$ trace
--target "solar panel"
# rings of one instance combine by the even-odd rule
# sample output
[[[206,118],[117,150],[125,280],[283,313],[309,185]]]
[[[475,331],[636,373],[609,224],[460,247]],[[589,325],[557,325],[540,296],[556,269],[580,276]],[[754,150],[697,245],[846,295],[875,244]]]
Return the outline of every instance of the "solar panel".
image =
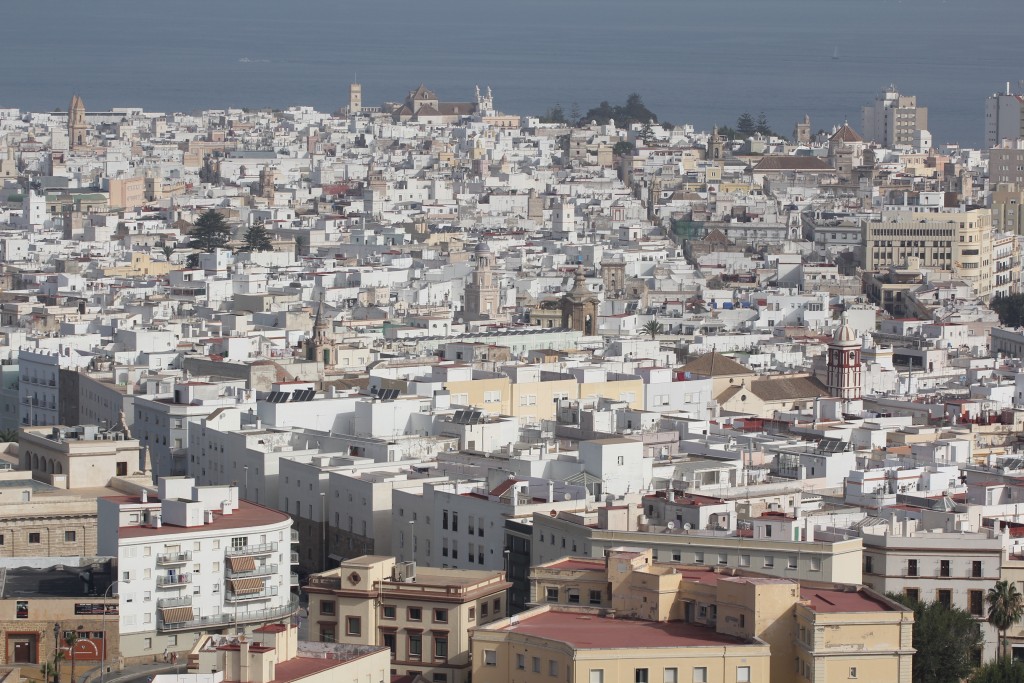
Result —
[[[453,416],[453,422],[457,424],[464,424],[464,417],[466,411],[460,410],[456,410]]]
[[[291,392],[279,392],[277,403],[286,403],[291,395]]]
[[[266,401],[270,403],[275,403],[278,392],[270,392],[266,398]]]
[[[302,397],[305,391],[300,389],[292,393],[291,400],[293,402],[298,402],[302,401]]]
[[[482,417],[482,411],[471,411],[467,416],[468,419],[467,424],[477,424]]]
[[[303,400],[307,402],[313,401],[316,394],[317,393],[315,389],[308,389],[305,397]]]

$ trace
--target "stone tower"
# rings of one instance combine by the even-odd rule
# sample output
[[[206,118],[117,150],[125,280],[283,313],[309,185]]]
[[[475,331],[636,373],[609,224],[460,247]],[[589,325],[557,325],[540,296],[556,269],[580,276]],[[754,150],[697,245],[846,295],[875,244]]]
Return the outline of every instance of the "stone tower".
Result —
[[[351,83],[349,90],[349,115],[361,113],[362,107],[361,101],[362,103],[361,83]]]
[[[464,321],[493,320],[499,317],[500,303],[500,292],[495,280],[493,271],[494,261],[493,255],[487,243],[481,240],[475,248],[476,268],[472,274],[470,283],[466,285],[465,294]]]
[[[721,162],[724,157],[724,142],[719,135],[717,126],[715,126],[707,146],[707,161]]]
[[[87,127],[85,114],[86,114],[85,106],[80,96],[76,94],[72,98],[69,108],[68,117],[68,133],[69,145],[72,150],[80,149],[86,146],[87,140]]]
[[[625,262],[620,260],[609,259],[601,261],[601,272],[604,288],[605,298],[619,298],[625,292]]]
[[[573,289],[562,298],[562,327],[582,332],[586,335],[597,334],[597,320],[598,298],[587,288],[582,268],[578,268],[575,274]]]
[[[837,328],[827,350],[827,387],[831,396],[848,400],[856,400],[861,398],[861,343],[850,326],[845,322]]]
[[[322,296],[316,311],[312,334],[305,342],[305,360],[322,362],[325,368],[334,367],[337,363],[337,350],[331,334],[330,323],[324,316],[324,304]]]
[[[809,144],[811,140],[811,121],[809,115],[806,114],[801,122],[796,123],[794,130],[794,140],[799,144]]]

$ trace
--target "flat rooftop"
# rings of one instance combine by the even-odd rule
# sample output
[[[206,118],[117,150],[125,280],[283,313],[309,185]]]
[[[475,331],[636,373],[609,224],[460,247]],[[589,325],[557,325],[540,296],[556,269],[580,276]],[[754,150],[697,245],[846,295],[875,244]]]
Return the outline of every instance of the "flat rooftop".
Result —
[[[851,592],[833,589],[801,587],[801,598],[809,602],[812,610],[823,613],[836,612],[875,612],[896,611],[893,607],[861,591]]]
[[[187,527],[164,523],[159,529],[147,525],[121,526],[118,530],[118,537],[123,538],[137,538],[190,533],[200,530],[207,531],[228,530],[281,523],[289,519],[288,515],[279,511],[245,501],[239,501],[239,507],[230,514],[225,516],[219,509],[213,510],[213,522]],[[112,496],[105,499],[122,504],[137,505],[141,504],[138,496]],[[145,505],[158,508],[159,499],[151,496]]]
[[[580,649],[613,649],[636,648],[713,646],[744,644],[750,641],[718,633],[711,628],[682,622],[654,622],[611,618],[582,613],[552,610],[521,619],[517,623],[506,626],[501,630],[562,642]]]

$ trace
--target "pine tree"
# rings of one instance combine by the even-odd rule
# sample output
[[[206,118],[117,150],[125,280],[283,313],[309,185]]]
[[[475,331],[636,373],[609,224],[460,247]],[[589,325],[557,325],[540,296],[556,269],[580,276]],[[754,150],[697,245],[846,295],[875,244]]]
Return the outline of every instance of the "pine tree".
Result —
[[[245,245],[242,251],[271,251],[273,247],[271,236],[262,219],[258,219],[249,227],[244,236],[243,239]]]
[[[222,216],[212,209],[204,212],[196,222],[189,234],[191,238],[189,247],[209,253],[226,246],[231,236],[231,230]]]
[[[754,119],[748,112],[745,112],[738,117],[736,127],[736,134],[743,138],[751,137],[756,131],[756,125]]]
[[[762,111],[759,115],[755,127],[755,132],[763,136],[769,136],[773,135],[765,113]]]

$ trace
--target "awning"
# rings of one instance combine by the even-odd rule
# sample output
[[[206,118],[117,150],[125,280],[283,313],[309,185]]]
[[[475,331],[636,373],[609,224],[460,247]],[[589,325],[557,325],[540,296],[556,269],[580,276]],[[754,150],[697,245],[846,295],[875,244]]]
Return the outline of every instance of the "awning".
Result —
[[[161,609],[161,614],[164,624],[174,624],[186,622],[193,620],[194,616],[193,609],[190,605],[186,607],[179,607],[165,608]]]
[[[239,556],[237,557],[231,557],[227,558],[230,570],[234,572],[247,572],[256,570],[255,558],[251,556]]]
[[[230,586],[232,591],[237,595],[243,595],[257,593],[263,591],[264,583],[262,578],[242,578],[238,579],[230,579]]]

